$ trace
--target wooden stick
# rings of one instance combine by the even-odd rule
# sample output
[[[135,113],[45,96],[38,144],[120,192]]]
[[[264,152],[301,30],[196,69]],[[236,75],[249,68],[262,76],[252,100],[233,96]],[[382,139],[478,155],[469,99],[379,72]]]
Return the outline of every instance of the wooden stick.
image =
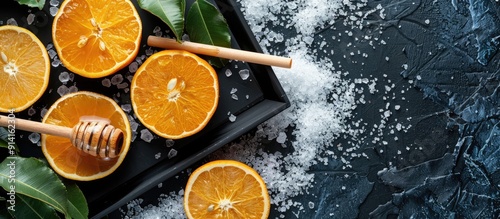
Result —
[[[72,128],[60,126],[49,124],[27,120],[15,118],[10,118],[6,116],[0,115],[0,126],[32,132],[47,134],[61,137],[70,138],[72,133]]]
[[[105,158],[116,158],[120,153],[123,145],[124,133],[120,130],[109,124],[108,120],[90,120],[86,121],[81,119],[79,123],[72,128],[61,126],[8,117],[0,115],[0,126],[8,127],[9,130],[17,129],[27,131],[46,134],[56,136],[68,138],[75,147],[81,151],[96,157]]]
[[[259,64],[268,65],[286,68],[291,68],[292,63],[292,59],[288,58],[253,52],[228,48],[209,45],[185,41],[181,43],[177,42],[175,39],[171,39],[162,37],[153,36],[149,36],[147,42],[148,45],[151,46],[166,49],[176,49],[188,51],[193,53],[217,57],[222,58],[242,61]]]

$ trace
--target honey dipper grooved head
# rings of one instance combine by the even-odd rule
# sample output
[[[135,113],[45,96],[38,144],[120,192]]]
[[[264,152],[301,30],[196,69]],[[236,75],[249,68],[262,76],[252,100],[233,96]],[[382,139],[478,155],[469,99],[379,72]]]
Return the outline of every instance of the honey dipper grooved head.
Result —
[[[122,131],[106,122],[100,121],[81,121],[76,125],[74,126],[71,137],[71,143],[78,149],[90,155],[102,158],[113,158],[117,157],[120,153],[122,148],[124,135]]]

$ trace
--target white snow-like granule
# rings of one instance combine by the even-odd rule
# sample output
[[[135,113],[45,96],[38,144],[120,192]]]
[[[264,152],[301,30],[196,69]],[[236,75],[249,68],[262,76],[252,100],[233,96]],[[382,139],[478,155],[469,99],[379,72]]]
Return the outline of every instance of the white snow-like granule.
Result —
[[[366,1],[354,4],[349,1],[339,0],[324,1],[318,0],[272,1],[266,0],[238,0],[247,21],[265,53],[276,53],[277,55],[288,56],[293,59],[292,69],[273,68],[291,103],[291,107],[258,126],[257,131],[243,136],[237,141],[225,146],[220,150],[209,156],[209,159],[229,159],[238,160],[250,165],[262,176],[268,188],[272,202],[278,211],[283,212],[292,208],[304,209],[303,204],[310,208],[315,208],[309,203],[297,203],[290,200],[294,197],[306,193],[308,188],[314,186],[314,174],[308,172],[311,167],[319,163],[327,164],[329,157],[343,161],[343,168],[349,168],[351,156],[367,156],[361,153],[357,154],[358,147],[353,139],[353,146],[345,146],[344,150],[350,153],[335,154],[327,148],[336,147],[332,142],[341,136],[350,136],[354,139],[365,130],[357,121],[352,121],[352,112],[362,100],[356,99],[357,91],[354,81],[343,79],[347,73],[336,69],[334,62],[325,57],[319,58],[316,50],[311,51],[311,44],[316,43],[326,49],[333,39],[318,39],[324,42],[316,42],[315,33],[318,29],[329,28],[341,15],[345,21],[340,24],[355,28],[359,28],[363,19],[363,13],[358,12],[366,5]],[[182,195],[171,193],[159,198],[159,205],[142,208],[138,200],[130,202],[124,214],[124,218],[185,218],[184,213],[172,214],[169,209],[182,209]],[[286,154],[261,147],[264,140],[273,140],[284,147],[293,146],[293,152]],[[282,34],[270,29],[269,26],[277,26],[296,31],[296,35],[287,34],[287,40]],[[372,92],[375,81],[364,78],[358,81],[359,86],[365,86]],[[273,51],[273,43],[283,43],[287,46],[283,51]],[[232,76],[231,70],[226,70],[226,77]]]

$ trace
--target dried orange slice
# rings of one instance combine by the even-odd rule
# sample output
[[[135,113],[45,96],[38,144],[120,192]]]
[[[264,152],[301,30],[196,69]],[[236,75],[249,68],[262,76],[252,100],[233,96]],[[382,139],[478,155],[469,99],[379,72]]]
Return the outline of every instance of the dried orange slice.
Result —
[[[270,211],[270,201],[267,189],[263,180],[255,170],[245,164],[237,161],[227,160],[216,160],[208,163],[196,169],[191,175],[186,185],[184,197],[184,207],[187,217],[191,219],[201,219],[222,218],[226,219],[239,218],[267,219]]]
[[[32,105],[42,96],[48,85],[50,70],[50,60],[44,45],[35,35],[28,30],[17,26],[6,25],[0,27],[0,112],[17,111],[22,111]]]
[[[95,78],[104,77],[114,73],[129,64],[137,55],[140,45],[142,30],[142,25],[141,20],[133,4],[128,0],[111,0],[107,1],[97,0],[65,0],[60,7],[53,21],[52,35],[55,47],[60,59],[66,68],[82,76],[90,78]]]
[[[79,150],[71,144],[70,140],[66,138],[48,135],[43,134],[41,143],[43,152],[48,162],[55,171],[62,176],[69,179],[81,181],[89,181],[105,177],[115,171],[123,161],[130,147],[131,135],[130,125],[126,115],[118,105],[111,99],[100,94],[83,91],[71,93],[59,98],[49,109],[41,122],[45,123],[59,125],[73,128],[80,120],[84,116],[94,116],[110,120],[111,125],[122,130],[124,134],[124,143],[122,147],[122,151],[118,157],[112,158],[100,158],[90,155]]]
[[[196,55],[189,52],[178,50],[166,50],[154,54],[147,59],[139,68],[135,74],[131,86],[131,100],[133,108],[139,120],[149,129],[161,137],[173,139],[178,139],[192,135],[203,129],[209,121],[214,113],[217,107],[219,99],[219,87],[217,75],[212,66]]]

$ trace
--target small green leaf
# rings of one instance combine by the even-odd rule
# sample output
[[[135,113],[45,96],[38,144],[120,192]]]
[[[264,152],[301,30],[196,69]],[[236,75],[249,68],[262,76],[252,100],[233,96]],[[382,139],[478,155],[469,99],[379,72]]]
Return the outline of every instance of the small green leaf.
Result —
[[[138,0],[138,3],[141,8],[160,18],[162,21],[166,23],[173,32],[178,41],[180,42],[182,35],[184,31],[184,22],[185,0]]]
[[[41,10],[42,10],[46,1],[44,0],[16,0],[19,4],[24,5],[26,5],[30,7],[37,7]]]
[[[224,47],[231,47],[231,37],[228,25],[225,19],[215,6],[205,0],[196,0],[188,11],[188,15],[186,19],[186,30],[189,35],[191,41],[201,43]],[[217,67],[222,67],[227,61],[219,58],[211,57],[207,59],[211,64]]]
[[[68,199],[68,210],[71,218],[78,219],[84,219],[88,218],[88,214],[89,212],[87,203],[86,199],[84,195],[77,185],[74,183],[69,183],[71,184],[66,184]]]
[[[16,202],[14,210],[10,213],[16,218],[27,218],[34,219],[38,218],[43,219],[55,219],[60,218],[54,209],[45,203],[40,201],[21,194],[17,194],[15,200]]]
[[[66,188],[56,174],[45,164],[41,161],[35,158],[25,158],[14,156],[9,156],[0,165],[0,186],[4,188],[7,191],[15,191],[16,194],[21,194],[38,200],[53,207],[56,210],[67,216],[69,216],[67,208],[68,202]]]
[[[18,155],[19,151],[19,150],[16,144],[11,140],[15,140],[15,137],[13,138],[11,133],[9,137],[9,133],[4,127],[0,127],[0,148],[5,148],[9,149],[9,150],[13,148],[13,149]],[[9,146],[9,141],[10,143],[10,149]],[[13,155],[12,153],[11,155]]]

